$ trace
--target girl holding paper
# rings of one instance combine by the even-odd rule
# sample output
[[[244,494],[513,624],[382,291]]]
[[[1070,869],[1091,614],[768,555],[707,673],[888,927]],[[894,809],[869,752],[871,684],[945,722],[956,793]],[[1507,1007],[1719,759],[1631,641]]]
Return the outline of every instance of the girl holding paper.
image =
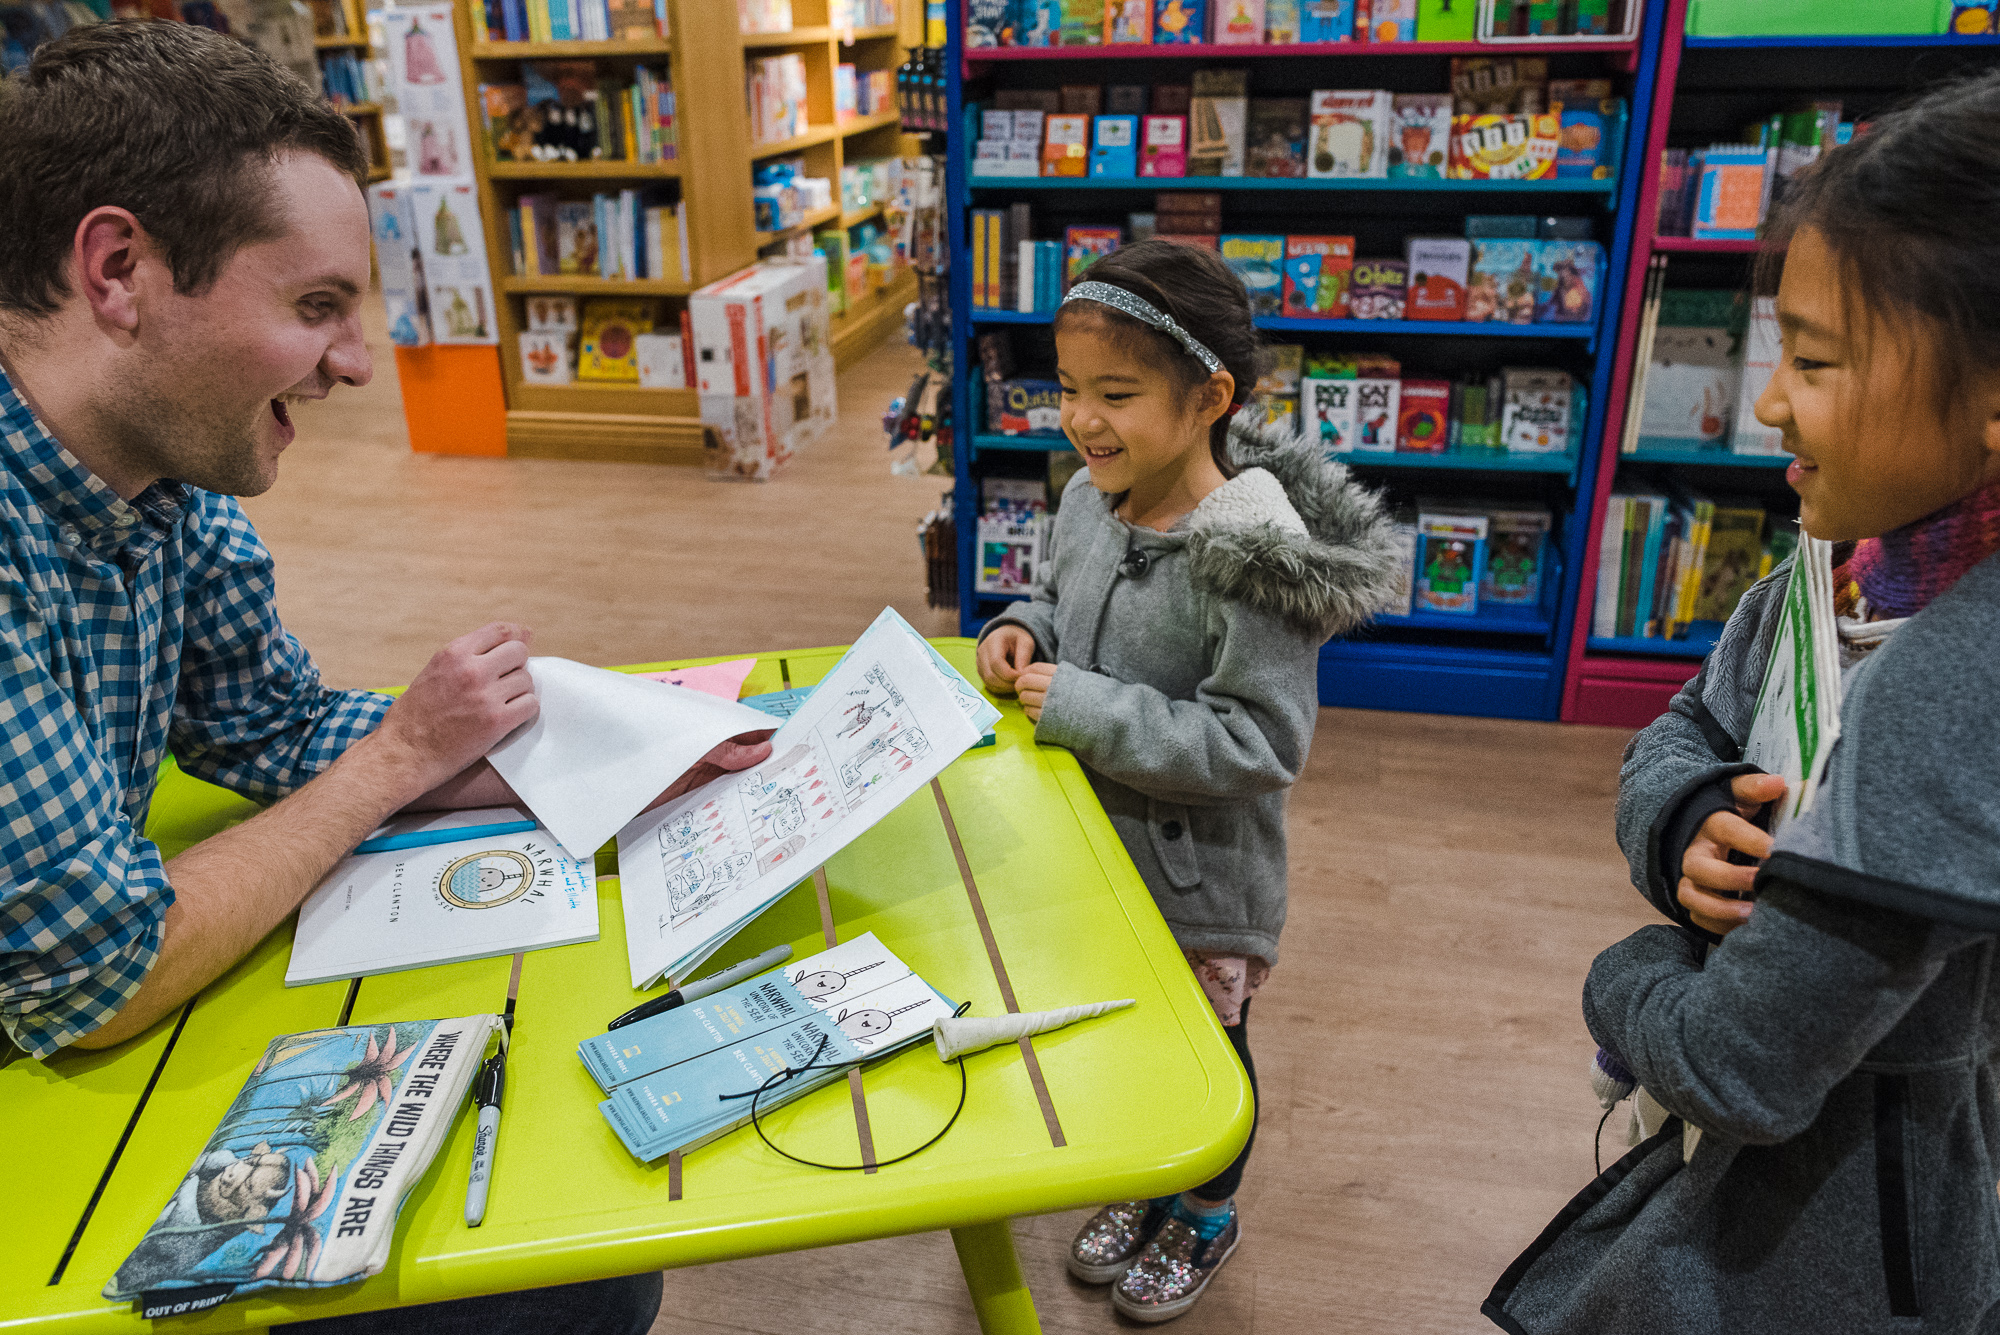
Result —
[[[1824,156],[1793,183],[1765,250],[1766,270],[1783,267],[1776,303],[1784,354],[1756,414],[1784,434],[1805,532],[1834,543],[1840,670],[1839,736],[1811,805],[1771,839],[1750,820],[1786,786],[1741,761],[1792,571],[1784,566],[1746,594],[1701,672],[1627,751],[1617,819],[1636,883],[1675,924],[1648,927],[1597,957],[1584,990],[1584,1019],[1602,1048],[1596,1080],[1607,1103],[1637,1082],[1665,1124],[1578,1196],[1498,1283],[1484,1311],[1514,1332],[1982,1331],[2000,1328],[2000,1071],[2000,997],[1991,994],[2000,911],[2000,409],[2000,77],[1990,76],[1934,93]]]

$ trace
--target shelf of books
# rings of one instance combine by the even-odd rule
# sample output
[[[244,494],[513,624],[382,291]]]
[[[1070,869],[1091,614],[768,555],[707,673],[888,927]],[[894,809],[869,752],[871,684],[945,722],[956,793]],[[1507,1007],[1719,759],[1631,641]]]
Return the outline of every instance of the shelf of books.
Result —
[[[875,165],[904,151],[893,94],[903,0],[770,0],[729,10],[691,0],[460,0],[457,9],[464,87],[478,145],[473,155],[494,285],[510,454],[699,464],[704,438],[682,332],[688,294],[764,258],[838,241],[839,263],[865,248],[880,212]],[[881,339],[911,286],[903,274],[865,265],[836,271],[831,337],[837,360],[848,360]]]
[[[1472,42],[1472,6],[1374,4],[1378,26],[1407,9],[1417,30],[1396,40],[1297,42],[1269,27],[1249,42],[965,47],[967,26],[997,11],[983,0],[953,18],[946,70],[954,127],[948,165],[953,251],[954,404],[961,625],[969,635],[1031,584],[1045,518],[1078,461],[1059,431],[1051,322],[1063,290],[1092,259],[1138,237],[1161,236],[1213,249],[1243,278],[1272,356],[1249,410],[1307,432],[1390,499],[1409,564],[1407,586],[1367,629],[1327,645],[1320,661],[1324,704],[1543,719],[1558,716],[1614,361],[1608,356],[1621,317],[1630,230],[1643,165],[1624,145],[1644,141],[1661,21],[1657,4],[1635,11],[1631,39]],[[1198,24],[1226,7],[1163,1],[1156,12]],[[1447,41],[1409,40],[1440,16],[1464,23]],[[1114,30],[1149,5],[1100,4]],[[1298,7],[1247,5],[1280,24]],[[1565,16],[1625,10],[1579,2]],[[1079,56],[1118,58],[1100,67],[1077,64]]]
[[[1917,86],[2000,58],[1996,46],[1937,36],[1917,40],[1768,38],[1681,39],[1689,24],[1690,0],[1670,0],[1644,159],[1651,164],[1634,211],[1636,241],[1622,276],[1626,298],[1617,338],[1611,408],[1589,497],[1576,636],[1572,636],[1562,718],[1571,721],[1638,727],[1652,720],[1698,668],[1745,589],[1787,555],[1796,541],[1797,499],[1786,484],[1782,434],[1759,423],[1754,408],[1780,356],[1774,309],[1754,259],[1771,200],[1795,173]],[[1800,47],[1778,71],[1756,47]]]
[[[315,0],[310,7],[314,31],[314,52],[323,92],[354,125],[367,154],[369,183],[389,179],[393,170],[380,102],[379,73],[374,63],[363,0]]]

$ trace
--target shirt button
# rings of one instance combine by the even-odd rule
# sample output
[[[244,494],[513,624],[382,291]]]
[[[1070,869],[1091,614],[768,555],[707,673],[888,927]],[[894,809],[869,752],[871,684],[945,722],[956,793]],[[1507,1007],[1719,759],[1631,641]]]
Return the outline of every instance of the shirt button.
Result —
[[[120,529],[129,529],[137,522],[136,517],[133,513],[127,511],[120,514],[115,521],[115,526]]]
[[[79,530],[71,526],[65,526],[61,531],[60,535],[63,542],[73,546],[81,544],[82,538]]]
[[[1178,820],[1169,820],[1162,827],[1162,834],[1169,841],[1177,840],[1183,835],[1183,826]]]

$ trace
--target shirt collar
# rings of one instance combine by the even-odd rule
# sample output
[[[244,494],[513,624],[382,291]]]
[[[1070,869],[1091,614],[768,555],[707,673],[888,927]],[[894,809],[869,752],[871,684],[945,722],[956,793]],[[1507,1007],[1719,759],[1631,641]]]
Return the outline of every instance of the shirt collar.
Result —
[[[36,415],[4,366],[0,363],[0,467],[13,474],[52,521],[77,531],[77,539],[99,547],[122,544],[148,527],[147,520],[167,526],[179,519],[188,498],[185,487],[168,479],[153,484],[134,502],[128,502],[66,449]]]

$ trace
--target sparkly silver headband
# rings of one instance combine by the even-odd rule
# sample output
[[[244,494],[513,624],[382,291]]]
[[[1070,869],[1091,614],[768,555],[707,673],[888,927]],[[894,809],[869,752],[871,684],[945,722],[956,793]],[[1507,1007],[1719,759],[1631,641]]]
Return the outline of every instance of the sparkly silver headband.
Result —
[[[1063,299],[1063,304],[1079,300],[1093,301],[1105,305],[1166,333],[1178,341],[1213,374],[1224,370],[1220,359],[1169,316],[1129,291],[1101,281],[1084,281],[1073,286]]]

